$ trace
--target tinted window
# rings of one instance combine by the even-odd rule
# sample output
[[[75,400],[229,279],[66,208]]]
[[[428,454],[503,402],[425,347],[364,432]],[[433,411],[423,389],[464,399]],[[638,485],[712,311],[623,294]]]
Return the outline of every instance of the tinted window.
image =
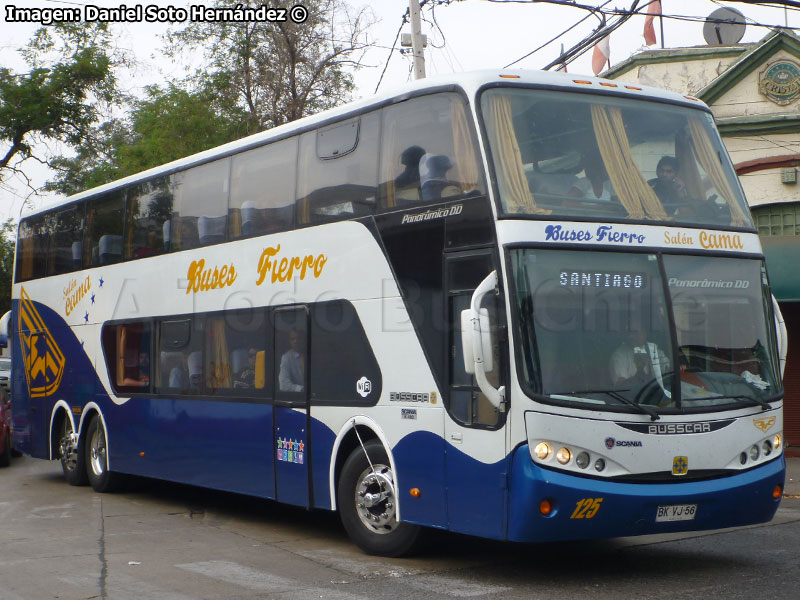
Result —
[[[267,359],[267,330],[263,309],[244,311],[208,316],[206,323],[205,348],[204,352],[205,392],[209,394],[231,394],[239,396],[261,396],[266,394],[268,377],[267,370],[270,363]]]
[[[319,158],[324,159],[337,158],[345,155],[355,150],[358,142],[359,132],[359,125],[360,119],[355,119],[344,123],[340,123],[317,131],[317,154]]]
[[[171,179],[174,201],[170,229],[170,247],[172,251],[189,249],[225,241],[227,226],[227,215],[230,159],[225,159],[176,173]]]
[[[64,273],[82,268],[84,255],[82,242],[84,233],[84,204],[67,206],[50,216],[51,228],[51,233],[48,266],[48,274],[52,275]]]
[[[48,231],[44,214],[24,220],[21,224],[19,230],[17,248],[16,281],[24,281],[45,276],[46,272],[48,239]]]
[[[433,202],[472,193],[486,193],[477,156],[477,148],[469,109],[460,96],[453,94],[438,94],[409,100],[383,109],[383,120],[380,177],[381,205],[390,208],[425,202]]]
[[[275,371],[277,375],[277,398],[287,400],[296,400],[305,397],[307,374],[308,355],[307,348],[307,313],[305,308],[276,310],[274,314],[275,344]]]
[[[243,153],[233,157],[232,167],[229,224],[232,239],[253,236],[287,229],[292,226],[294,209],[295,175],[297,152],[297,138],[291,138]]]
[[[161,177],[134,186],[129,190],[125,255],[126,259],[138,258],[158,254],[168,250],[170,220],[173,210],[173,200],[168,178]]]
[[[313,359],[310,385],[312,402],[319,404],[376,404],[381,392],[382,379],[380,370],[355,308],[351,303],[344,301],[333,301],[314,305],[313,310],[311,336],[311,355]]]
[[[149,323],[130,323],[107,326],[103,329],[103,345],[110,382],[117,393],[128,393],[145,392],[150,389],[151,371],[151,336]]]
[[[160,324],[159,348],[157,372],[156,391],[166,394],[198,394],[202,392],[205,373],[203,361],[203,341],[204,323],[202,318],[197,317],[190,319],[165,321]]]
[[[87,206],[87,225],[86,244],[83,250],[85,254],[84,265],[95,266],[111,264],[122,261],[123,252],[124,200],[125,195],[124,191],[118,191],[96,199],[90,200]]]
[[[357,135],[358,142],[354,151],[338,154],[335,158],[321,159],[317,153],[318,132],[312,131],[301,136],[300,141],[298,168],[297,202],[298,224],[321,223],[373,214],[376,201],[376,186],[378,155],[379,113],[371,113],[361,117]],[[352,127],[342,127],[342,131],[352,136]],[[343,150],[350,142],[339,145]]]

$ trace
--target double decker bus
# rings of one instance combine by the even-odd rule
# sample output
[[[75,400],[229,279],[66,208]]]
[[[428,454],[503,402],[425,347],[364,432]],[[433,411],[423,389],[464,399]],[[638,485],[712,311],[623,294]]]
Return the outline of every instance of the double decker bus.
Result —
[[[586,539],[728,527],[769,521],[780,504],[785,473],[782,437],[782,368],[786,333],[769,290],[763,255],[745,200],[708,108],[695,98],[635,86],[552,73],[487,71],[417,82],[402,90],[323,113],[84,192],[21,219],[18,234],[12,308],[14,439],[19,451],[60,462],[68,483],[108,493],[127,473],[256,496],[311,509],[338,510],[348,535],[369,554],[400,555],[413,549],[424,526],[514,542]]]

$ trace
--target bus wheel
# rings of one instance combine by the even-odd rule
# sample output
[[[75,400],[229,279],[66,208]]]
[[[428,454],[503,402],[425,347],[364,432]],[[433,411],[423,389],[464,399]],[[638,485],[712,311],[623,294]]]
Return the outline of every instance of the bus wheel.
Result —
[[[99,416],[95,415],[91,420],[88,427],[86,437],[86,451],[85,456],[86,466],[89,482],[95,491],[101,493],[113,492],[118,486],[120,476],[109,471],[107,467],[107,448],[105,430]]]
[[[412,552],[420,535],[420,526],[398,522],[396,516],[396,490],[388,456],[382,444],[376,440],[369,440],[362,449],[360,445],[350,455],[344,464],[340,477],[337,492],[337,499],[341,520],[349,536],[367,554],[395,557]]]
[[[72,423],[68,416],[65,416],[62,424],[59,441],[59,455],[63,473],[66,480],[70,485],[79,486],[86,485],[88,481],[85,464],[83,446],[74,432]]]

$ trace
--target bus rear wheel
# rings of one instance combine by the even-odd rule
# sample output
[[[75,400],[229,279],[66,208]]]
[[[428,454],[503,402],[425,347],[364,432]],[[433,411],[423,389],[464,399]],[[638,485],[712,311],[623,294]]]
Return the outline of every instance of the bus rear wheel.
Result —
[[[416,547],[420,534],[420,526],[399,522],[396,517],[396,489],[388,455],[382,444],[376,440],[370,440],[363,447],[359,446],[350,455],[344,464],[339,480],[337,499],[341,521],[349,536],[367,554],[395,557],[410,553]]]
[[[90,484],[97,493],[107,493],[116,490],[120,484],[119,475],[108,470],[107,447],[105,429],[98,415],[94,415],[90,421],[86,435],[85,467]]]
[[[61,428],[59,442],[59,455],[62,469],[65,479],[70,485],[77,486],[86,485],[88,481],[84,457],[83,445],[75,434],[70,418],[65,414]]]

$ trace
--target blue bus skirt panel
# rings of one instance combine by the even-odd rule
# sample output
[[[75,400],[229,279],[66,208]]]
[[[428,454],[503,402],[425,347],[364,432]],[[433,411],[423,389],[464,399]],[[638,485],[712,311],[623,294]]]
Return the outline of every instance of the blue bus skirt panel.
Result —
[[[672,532],[714,529],[766,522],[772,519],[780,503],[772,494],[775,487],[785,482],[785,461],[784,457],[737,475],[695,482],[654,484],[624,483],[579,477],[541,468],[532,461],[528,445],[524,444],[514,453],[510,486],[508,539],[513,541],[538,542],[619,537]],[[697,504],[694,520],[655,522],[659,506]],[[542,500],[548,500],[553,508],[548,516],[541,515],[539,507]]]

